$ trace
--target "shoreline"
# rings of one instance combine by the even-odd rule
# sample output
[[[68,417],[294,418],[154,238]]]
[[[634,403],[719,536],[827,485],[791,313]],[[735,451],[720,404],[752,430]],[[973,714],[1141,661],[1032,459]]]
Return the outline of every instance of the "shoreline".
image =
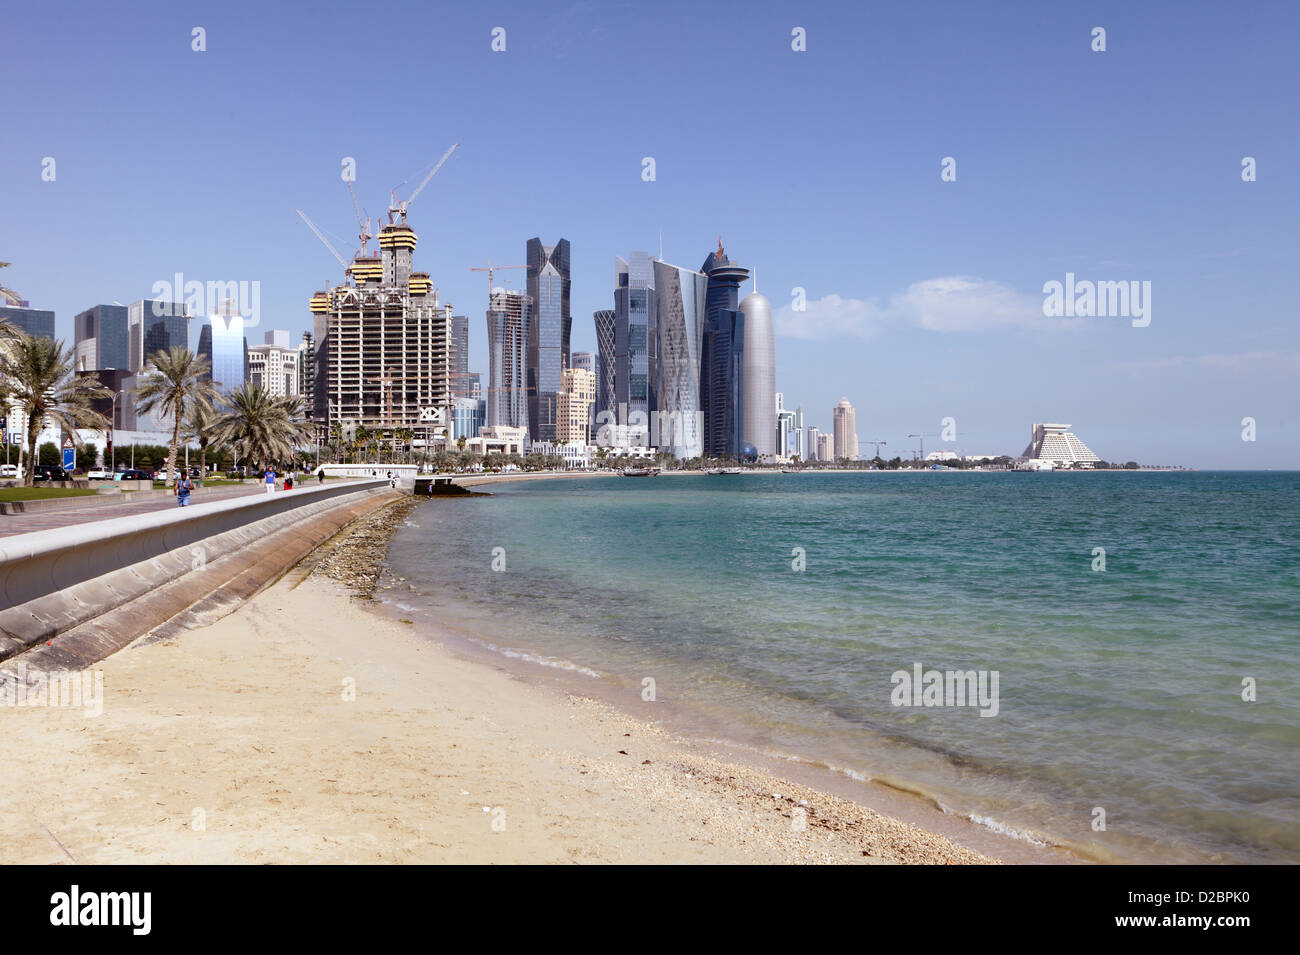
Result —
[[[520,679],[504,669],[461,657],[353,593],[373,587],[378,542],[420,502],[406,498],[359,521],[233,613],[209,624],[143,637],[99,664],[105,690],[101,716],[66,708],[5,708],[0,753],[26,770],[0,782],[0,794],[19,810],[0,856],[7,863],[240,863],[493,862],[981,864],[998,861],[931,832],[829,793],[725,759],[601,703]],[[367,557],[345,558],[342,544],[360,533],[372,542]]]
[[[581,662],[539,656],[535,648],[511,645],[491,631],[491,617],[426,619],[399,600],[404,578],[392,576],[386,568],[369,590],[355,594],[369,613],[385,621],[399,621],[461,660],[509,673],[515,680],[567,697],[585,699],[645,729],[664,734],[678,746],[791,786],[797,785],[966,847],[994,862],[1016,864],[1104,864],[1110,860],[1050,835],[946,809],[936,796],[897,778],[864,778],[808,754],[772,751],[743,741],[725,724],[702,725],[690,703],[654,703],[655,717],[637,712],[638,707],[629,702],[640,690],[617,673],[596,674]]]

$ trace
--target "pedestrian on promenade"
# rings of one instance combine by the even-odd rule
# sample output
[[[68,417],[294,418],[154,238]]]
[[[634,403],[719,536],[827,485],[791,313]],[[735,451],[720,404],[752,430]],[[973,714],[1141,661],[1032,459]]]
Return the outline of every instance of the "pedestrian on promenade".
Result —
[[[292,490],[294,482],[292,472],[285,476],[284,485],[284,490]]]
[[[188,505],[190,501],[190,496],[194,485],[186,470],[182,469],[175,489],[179,507],[183,507]]]
[[[325,475],[323,468],[318,471],[318,480],[320,484],[323,484]]]
[[[276,475],[273,469],[268,467],[265,473],[265,483],[267,493],[273,493],[276,489],[275,481],[276,479]]]

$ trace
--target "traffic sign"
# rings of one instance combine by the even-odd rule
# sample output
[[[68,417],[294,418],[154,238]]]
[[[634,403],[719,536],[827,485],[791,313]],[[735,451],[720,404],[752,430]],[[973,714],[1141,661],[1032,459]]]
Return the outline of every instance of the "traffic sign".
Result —
[[[67,436],[63,439],[62,458],[62,466],[64,470],[70,471],[75,469],[75,445],[71,436]]]

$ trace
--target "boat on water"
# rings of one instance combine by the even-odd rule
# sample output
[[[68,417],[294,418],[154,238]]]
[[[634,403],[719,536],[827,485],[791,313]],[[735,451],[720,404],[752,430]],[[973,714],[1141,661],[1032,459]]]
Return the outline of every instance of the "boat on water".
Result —
[[[799,473],[800,469],[783,467],[781,469],[781,473]]]
[[[629,477],[641,477],[656,476],[659,472],[659,468],[625,468],[619,471],[620,476]]]
[[[742,473],[742,468],[713,468],[708,470],[704,473],[711,475],[732,475]]]

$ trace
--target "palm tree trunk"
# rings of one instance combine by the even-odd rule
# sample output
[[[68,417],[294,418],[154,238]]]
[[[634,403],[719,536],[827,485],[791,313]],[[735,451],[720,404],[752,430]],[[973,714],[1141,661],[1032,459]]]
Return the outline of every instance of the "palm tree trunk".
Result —
[[[172,477],[174,472],[178,446],[180,439],[180,435],[182,415],[182,407],[178,406],[175,410],[175,419],[172,440],[170,445],[167,466],[167,472],[165,476],[166,485],[170,487],[172,483]]]
[[[27,455],[28,459],[22,486],[34,486],[34,470],[37,462],[36,453],[36,447],[38,435],[36,428],[38,415],[34,412],[28,414],[27,429]],[[21,453],[19,465],[22,469]]]
[[[200,441],[200,481],[204,480],[206,477],[206,438]]]

